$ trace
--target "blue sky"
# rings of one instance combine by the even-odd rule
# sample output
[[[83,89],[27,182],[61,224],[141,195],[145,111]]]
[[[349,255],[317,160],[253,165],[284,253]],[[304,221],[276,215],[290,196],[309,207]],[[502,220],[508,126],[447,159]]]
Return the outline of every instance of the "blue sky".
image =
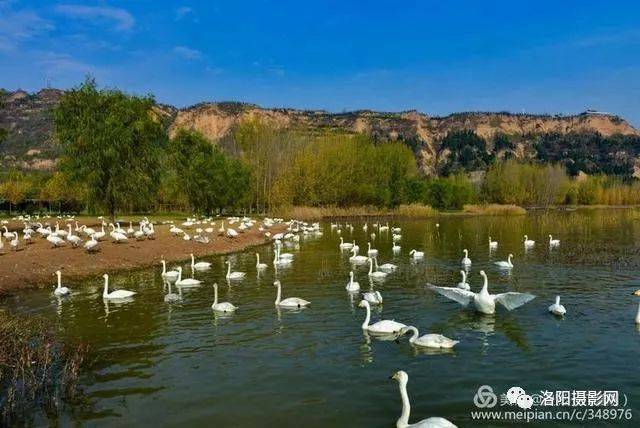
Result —
[[[88,72],[95,76],[101,85],[115,86],[133,93],[153,93],[159,101],[184,106],[202,101],[237,100],[273,107],[319,108],[336,111],[368,108],[389,111],[415,109],[435,115],[472,110],[502,110],[547,113],[574,113],[590,108],[614,112],[640,126],[640,2],[550,1],[286,1],[84,1],[38,1],[0,0],[0,88],[36,90],[48,83],[64,88],[78,84]]]

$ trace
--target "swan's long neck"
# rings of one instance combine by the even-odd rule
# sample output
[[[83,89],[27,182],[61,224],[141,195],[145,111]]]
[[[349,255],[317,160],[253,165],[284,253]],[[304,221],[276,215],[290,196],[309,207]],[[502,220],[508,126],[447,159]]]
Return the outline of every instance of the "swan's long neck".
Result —
[[[256,265],[257,267],[260,263],[260,258],[259,254],[256,254],[257,260]]]
[[[228,264],[227,277],[229,277],[231,273],[231,265],[229,262]]]
[[[556,296],[555,303],[556,305],[560,305],[560,296]]]
[[[373,262],[371,258],[369,261],[370,268],[369,269],[369,274],[372,274],[373,272]]]
[[[419,333],[416,327],[410,326],[407,330],[412,332],[412,335],[409,340],[410,343],[414,343],[418,337]]]
[[[61,274],[59,271],[57,274],[57,287],[59,290],[62,286],[61,281]]]
[[[487,274],[483,275],[484,280],[482,290],[481,288],[481,293],[486,294],[488,294],[488,279],[486,275]]]
[[[107,297],[109,293],[108,292],[108,277],[105,277],[104,280],[105,280],[104,282],[103,297]]]
[[[368,327],[370,320],[370,306],[366,303],[365,302],[366,315],[365,319],[362,325],[362,328],[365,329]]]
[[[214,284],[214,300],[213,305],[217,305],[218,301],[218,289],[217,284]]]
[[[510,254],[508,257],[508,262],[509,266],[513,266],[512,265],[511,259],[512,257]]]
[[[465,271],[463,270],[461,270],[462,278],[462,283],[466,283],[467,282],[466,280],[467,276]]]
[[[638,310],[635,320],[636,324],[640,324],[640,305],[639,303]]]
[[[180,282],[182,279],[182,270],[180,266],[178,269],[178,277],[177,282]]]
[[[163,259],[161,262],[163,267],[162,274],[166,274],[166,263]]]
[[[281,299],[281,284],[278,282],[277,284],[276,282],[277,292],[275,303],[277,305],[280,303]]]
[[[195,255],[191,254],[191,267],[193,268],[195,264],[195,261],[194,256]]]
[[[407,387],[406,382],[401,381],[399,384],[400,392],[402,400],[402,413],[396,424],[397,427],[407,427],[410,415],[410,403],[407,391]]]

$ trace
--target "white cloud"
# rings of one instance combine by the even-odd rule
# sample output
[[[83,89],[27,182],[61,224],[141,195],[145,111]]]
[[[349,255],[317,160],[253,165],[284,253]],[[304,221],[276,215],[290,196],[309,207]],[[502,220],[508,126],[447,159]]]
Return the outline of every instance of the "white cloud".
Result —
[[[191,48],[184,46],[177,46],[173,48],[173,53],[185,59],[190,60],[198,60],[202,59],[202,52],[196,49]]]
[[[180,20],[189,16],[193,15],[194,13],[193,9],[190,7],[188,7],[184,6],[186,7],[181,7],[175,10],[175,14],[176,20]]]
[[[20,43],[47,32],[55,28],[50,22],[42,18],[35,12],[28,10],[13,11],[8,6],[10,5],[6,4],[0,4],[0,50],[12,50],[18,47]]]
[[[124,31],[132,29],[135,23],[135,19],[128,11],[124,9],[105,6],[88,6],[72,4],[63,4],[56,6],[55,10],[60,14],[73,18],[82,19],[91,21],[100,20],[105,20],[115,22],[115,30]]]

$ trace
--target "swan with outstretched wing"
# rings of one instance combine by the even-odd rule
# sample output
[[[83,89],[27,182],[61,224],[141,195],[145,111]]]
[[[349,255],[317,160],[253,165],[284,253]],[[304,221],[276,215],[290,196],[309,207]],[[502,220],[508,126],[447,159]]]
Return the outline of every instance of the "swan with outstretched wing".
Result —
[[[495,294],[488,293],[488,279],[485,271],[480,271],[480,275],[483,277],[484,281],[483,287],[479,293],[475,293],[471,291],[462,289],[455,287],[441,287],[432,285],[428,285],[429,288],[442,295],[466,307],[469,303],[473,302],[477,311],[486,314],[495,314],[495,303],[500,303],[508,310],[512,310],[521,306],[534,299],[534,295],[526,293],[510,292]]]

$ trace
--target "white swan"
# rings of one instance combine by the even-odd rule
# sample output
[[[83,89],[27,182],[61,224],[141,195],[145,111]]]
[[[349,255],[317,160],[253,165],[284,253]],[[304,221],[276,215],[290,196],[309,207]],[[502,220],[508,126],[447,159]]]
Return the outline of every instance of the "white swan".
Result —
[[[53,293],[57,296],[66,296],[70,294],[71,290],[67,287],[62,286],[61,277],[61,271],[57,270],[55,273],[57,277],[57,285]]]
[[[373,271],[373,259],[369,258],[369,270],[368,274],[370,278],[377,279],[385,279],[388,274],[389,273],[379,270]]]
[[[376,249],[371,248],[371,243],[370,241],[366,244],[368,244],[368,248],[367,252],[368,256],[373,257],[377,256],[378,254],[378,250]]]
[[[278,257],[281,259],[292,259],[294,258],[294,254],[290,253],[281,253],[282,244],[281,241],[276,241],[276,245],[278,248]]]
[[[226,279],[233,280],[239,280],[244,279],[245,275],[246,277],[246,272],[240,272],[236,271],[232,272],[231,269],[231,262],[228,260],[224,262],[228,265],[227,275],[226,273]]]
[[[340,237],[340,241],[339,248],[342,249],[350,249],[353,247],[353,243],[345,242],[344,243],[343,237]]]
[[[560,296],[556,296],[555,303],[549,306],[548,311],[553,314],[559,316],[563,316],[566,314],[566,310],[564,306],[560,304]]]
[[[276,268],[279,266],[283,267],[291,265],[293,260],[292,259],[284,258],[280,258],[280,251],[279,246],[276,246],[273,263]]]
[[[470,266],[471,266],[472,262],[470,258],[468,256],[468,250],[466,249],[463,250],[464,256],[461,261],[462,265],[467,267]]]
[[[635,323],[638,325],[640,325],[640,304],[639,304],[637,313],[635,319]]]
[[[558,239],[553,239],[552,235],[549,234],[549,246],[554,247],[559,246],[560,244],[560,240]]]
[[[498,247],[498,241],[492,241],[491,236],[489,236],[489,248],[492,249],[497,249]]]
[[[397,265],[390,263],[386,263],[379,266],[378,265],[377,257],[374,258],[375,264],[376,271],[377,270],[383,271],[389,273],[396,271],[398,267]]]
[[[398,381],[402,402],[402,413],[396,423],[396,428],[407,428],[411,427],[420,428],[456,428],[458,427],[446,419],[439,417],[431,417],[420,421],[414,424],[409,424],[410,410],[410,403],[407,390],[408,377],[407,373],[401,370],[395,373],[391,378]]]
[[[523,240],[524,245],[526,248],[530,248],[534,246],[535,245],[535,241],[534,240],[530,240],[527,235],[524,235],[524,242]]]
[[[400,246],[395,243],[393,243],[392,248],[392,252],[395,254],[400,252],[401,250],[401,246]]]
[[[513,256],[513,254],[509,254],[508,257],[507,261],[498,261],[494,263],[496,266],[502,269],[509,269],[513,268],[513,265],[511,260]]]
[[[488,280],[484,271],[480,271],[480,275],[484,278],[484,283],[480,292],[476,293],[454,287],[440,287],[429,285],[429,288],[448,298],[457,302],[463,306],[467,306],[472,300],[477,311],[486,314],[494,314],[496,302],[501,304],[508,310],[512,310],[532,300],[535,296],[527,293],[509,292],[497,294],[489,294],[488,289]]]
[[[260,261],[260,257],[259,253],[256,253],[256,268],[259,270],[263,270],[267,268],[269,266],[265,263],[261,263]]]
[[[233,312],[238,308],[232,304],[228,302],[224,302],[218,303],[218,283],[213,283],[214,291],[214,301],[211,307],[211,309],[217,312],[222,312],[226,313]]]
[[[115,290],[111,292],[108,291],[109,277],[108,273],[103,275],[104,281],[103,299],[126,299],[135,296],[136,292],[125,290]]]
[[[202,281],[194,279],[195,278],[188,278],[182,279],[182,267],[178,266],[177,269],[178,273],[178,277],[176,281],[176,286],[187,287],[196,286],[201,285]]]
[[[363,299],[369,303],[372,304],[379,305],[383,304],[383,298],[380,292],[378,291],[374,291],[372,288],[371,291],[363,293]]]
[[[191,268],[194,269],[203,270],[208,269],[210,268],[212,263],[208,262],[205,262],[201,261],[197,263],[195,263],[195,259],[193,254],[192,253],[190,254],[191,258]]]
[[[356,292],[360,290],[360,286],[358,282],[354,281],[354,273],[352,270],[350,273],[350,279],[346,286],[346,290],[350,292]]]
[[[369,259],[368,257],[364,256],[358,255],[358,249],[354,246],[351,250],[353,254],[349,259],[350,262],[357,264],[362,264],[366,263]]]
[[[470,286],[467,281],[467,274],[465,270],[461,270],[460,272],[462,276],[462,281],[457,284],[457,288],[459,288],[465,290],[470,290]]]
[[[362,300],[358,306],[366,309],[366,316],[364,321],[362,325],[362,329],[372,334],[379,334],[383,335],[392,334],[398,334],[400,330],[407,325],[391,320],[381,320],[373,324],[369,325],[371,314],[370,305],[368,301]]]
[[[172,270],[168,271],[166,269],[166,263],[164,259],[161,260],[162,267],[162,271],[161,275],[165,278],[171,280],[175,280],[179,277],[180,273],[176,270]]]
[[[99,250],[99,244],[95,236],[95,234],[92,234],[90,240],[84,243],[84,247],[87,252],[90,253],[95,252]]]
[[[415,250],[416,249],[412,249],[409,254],[412,255],[413,259],[416,260],[424,258],[424,252]]]
[[[426,334],[419,337],[419,333],[416,327],[412,326],[408,326],[400,330],[400,334],[403,335],[410,331],[413,333],[409,340],[409,342],[413,345],[421,347],[438,348],[449,349],[454,347],[459,341],[450,339],[440,334]]]
[[[276,280],[273,285],[277,287],[277,294],[275,302],[275,306],[285,308],[303,308],[309,305],[310,302],[300,298],[292,297],[281,300],[281,284],[279,280]]]

